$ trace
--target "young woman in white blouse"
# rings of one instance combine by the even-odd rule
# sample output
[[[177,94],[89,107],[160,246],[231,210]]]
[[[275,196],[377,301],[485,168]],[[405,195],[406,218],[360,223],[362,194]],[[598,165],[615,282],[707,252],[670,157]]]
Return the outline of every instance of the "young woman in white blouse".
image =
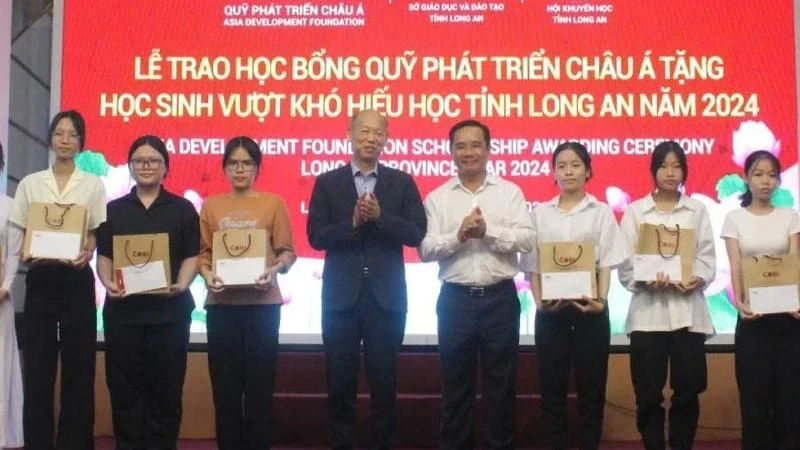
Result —
[[[628,241],[629,251],[632,255],[639,237],[639,226],[646,223],[693,230],[695,240],[692,278],[687,282],[672,280],[660,273],[657,280],[648,282],[634,282],[631,259],[619,272],[621,283],[633,292],[627,318],[626,331],[630,338],[630,367],[637,405],[637,426],[646,449],[665,449],[663,393],[669,369],[670,386],[673,392],[671,399],[668,439],[671,449],[689,449],[693,447],[699,414],[699,394],[706,390],[707,374],[704,341],[715,333],[703,291],[705,286],[712,281],[715,273],[714,239],[707,210],[701,203],[682,194],[680,188],[688,178],[688,167],[684,150],[675,141],[666,141],[656,145],[651,158],[650,171],[656,186],[655,191],[629,205],[623,216],[621,227]]]
[[[732,284],[739,316],[735,333],[735,368],[740,397],[742,428],[742,450],[784,450],[800,448],[800,384],[797,379],[800,369],[800,312],[764,315],[754,314],[743,296],[742,259],[756,256],[797,254],[800,229],[800,217],[793,208],[774,208],[770,198],[779,184],[781,169],[779,160],[768,151],[757,151],[750,155],[744,163],[748,189],[742,197],[741,209],[733,210],[726,216],[722,231],[730,263]]]
[[[611,269],[624,262],[627,256],[627,248],[610,207],[584,191],[585,183],[591,176],[591,158],[585,147],[577,142],[565,142],[558,146],[552,156],[555,178],[561,193],[551,200],[535,207],[531,214],[536,232],[536,245],[533,252],[521,256],[520,268],[530,279],[537,307],[535,319],[535,338],[541,387],[542,409],[548,444],[551,449],[567,449],[567,394],[570,370],[574,367],[580,417],[578,440],[580,449],[598,449],[600,440],[605,400],[610,329],[606,298],[608,292]],[[597,298],[570,299],[542,301],[538,246],[547,242],[590,242],[594,244],[597,273]]]
[[[23,403],[21,370],[15,326],[15,314],[14,305],[10,295],[11,285],[18,269],[18,260],[15,255],[7,257],[8,218],[12,199],[4,194],[0,194],[0,243],[2,250],[3,265],[2,270],[2,286],[0,286],[0,449],[23,447],[22,411]],[[0,171],[4,169],[5,162],[2,145],[0,145]]]
[[[18,184],[9,216],[9,253],[18,256],[28,220],[29,206],[34,203],[79,204],[87,209],[87,236],[83,249],[71,260],[28,260],[23,324],[21,328],[23,347],[23,386],[24,390],[23,423],[26,448],[48,450],[55,449],[94,449],[94,392],[96,329],[96,309],[93,271],[88,264],[95,250],[94,231],[106,218],[105,192],[102,182],[97,176],[81,171],[73,159],[84,147],[86,136],[85,121],[76,110],[57,113],[50,124],[49,135],[54,161],[50,168],[27,175]],[[55,424],[53,401],[55,381],[60,362],[61,411]]]

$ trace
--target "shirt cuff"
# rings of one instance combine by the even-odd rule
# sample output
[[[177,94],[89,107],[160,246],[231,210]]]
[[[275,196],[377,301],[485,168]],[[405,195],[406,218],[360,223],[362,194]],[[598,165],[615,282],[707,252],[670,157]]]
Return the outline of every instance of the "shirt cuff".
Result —
[[[449,236],[445,242],[447,250],[448,248],[451,252],[455,252],[463,243],[459,241],[458,236],[458,232],[456,232]]]
[[[493,241],[498,239],[500,236],[500,229],[487,223],[484,238],[487,238]]]

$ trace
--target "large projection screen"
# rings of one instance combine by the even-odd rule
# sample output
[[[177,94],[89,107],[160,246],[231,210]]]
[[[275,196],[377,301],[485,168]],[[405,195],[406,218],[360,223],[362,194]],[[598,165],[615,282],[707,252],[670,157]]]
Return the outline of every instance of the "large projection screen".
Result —
[[[256,186],[283,196],[289,206],[299,261],[280,282],[285,298],[281,326],[281,343],[320,343],[322,253],[310,249],[305,232],[308,201],[315,176],[350,160],[346,135],[350,114],[368,106],[388,115],[390,138],[381,161],[413,174],[423,196],[455,174],[446,139],[450,125],[470,117],[488,123],[493,135],[491,170],[521,186],[531,207],[557,194],[550,161],[552,151],[560,141],[578,139],[592,152],[593,176],[586,190],[611,205],[619,218],[625,206],[653,189],[648,167],[651,148],[664,139],[676,139],[689,154],[690,176],[684,192],[706,205],[717,237],[727,211],[738,207],[743,159],[753,150],[766,149],[778,155],[783,166],[782,185],[775,199],[781,206],[798,208],[797,90],[794,9],[793,0],[762,2],[719,0],[633,1],[376,1],[235,3],[219,1],[56,1],[53,55],[53,111],[72,107],[87,118],[87,153],[81,166],[103,177],[110,200],[128,192],[131,182],[126,164],[127,147],[138,135],[154,134],[164,138],[172,154],[166,188],[200,206],[205,198],[228,189],[220,164],[225,139],[243,133],[259,141],[265,161]],[[409,296],[406,345],[436,344],[436,299],[439,288],[436,265],[420,263],[414,250],[406,251]],[[731,344],[737,314],[731,303],[729,268],[723,240],[717,240],[717,277],[705,291],[718,334],[710,344]],[[623,328],[631,295],[613,277],[609,296],[613,344],[627,344]],[[522,306],[521,343],[533,344],[534,302],[520,273],[516,281]],[[192,288],[197,304],[192,323],[193,341],[205,341],[204,285],[198,277]],[[98,282],[98,308],[105,294]]]

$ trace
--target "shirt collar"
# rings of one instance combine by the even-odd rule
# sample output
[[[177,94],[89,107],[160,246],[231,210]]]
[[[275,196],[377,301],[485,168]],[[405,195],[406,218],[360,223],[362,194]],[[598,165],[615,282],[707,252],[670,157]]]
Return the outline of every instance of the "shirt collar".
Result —
[[[151,207],[158,204],[169,202],[173,200],[173,195],[168,192],[162,185],[158,195],[151,205]],[[138,197],[136,192],[136,186],[134,185],[131,189],[129,193],[124,196],[124,200],[137,204],[142,205],[141,201]]]
[[[569,213],[577,213],[582,211],[590,207],[598,204],[599,202],[596,197],[586,192],[584,196],[578,204],[569,211]],[[560,195],[557,195],[543,204],[560,211],[559,206],[559,201]]]
[[[689,202],[688,195],[681,193],[679,197],[678,201],[673,209],[676,210],[683,208],[693,211],[695,210],[695,205],[691,202]],[[657,210],[655,202],[651,193],[646,196],[644,200],[643,208],[643,212],[647,212],[651,210]]]
[[[487,173],[483,183],[479,189],[476,192],[483,190],[486,186],[491,185],[496,185],[500,182],[497,176]],[[462,184],[460,179],[456,176],[450,180],[450,189],[459,189],[468,190]]]
[[[73,172],[68,179],[63,191],[59,191],[58,184],[52,167],[45,171],[45,184],[58,196],[64,195],[74,187],[80,183],[84,177],[85,173],[76,165],[75,166]]]
[[[359,169],[354,160],[351,160],[350,166],[351,166],[352,175],[355,177],[356,175],[361,174],[367,177],[374,174],[376,178],[378,174],[378,168],[379,164],[376,163],[376,164],[372,171],[368,172],[369,173],[364,173]]]

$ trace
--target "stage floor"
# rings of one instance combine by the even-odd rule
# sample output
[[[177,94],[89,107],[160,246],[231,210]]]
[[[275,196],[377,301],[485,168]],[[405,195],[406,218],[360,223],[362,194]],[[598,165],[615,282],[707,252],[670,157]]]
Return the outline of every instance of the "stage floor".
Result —
[[[705,441],[703,442],[698,442],[694,445],[695,450],[732,450],[740,448],[739,441]],[[215,442],[211,440],[181,440],[177,449],[184,450],[216,450]],[[601,444],[601,450],[630,450],[642,448],[640,442],[631,441],[629,442],[612,442]],[[95,450],[113,450],[113,440],[109,438],[98,438],[96,441],[97,445]],[[299,447],[277,446],[272,450],[324,450],[324,447]],[[528,450],[544,450],[544,447],[535,447]],[[398,450],[416,450],[414,449],[395,449]],[[522,448],[519,450],[526,450]]]

